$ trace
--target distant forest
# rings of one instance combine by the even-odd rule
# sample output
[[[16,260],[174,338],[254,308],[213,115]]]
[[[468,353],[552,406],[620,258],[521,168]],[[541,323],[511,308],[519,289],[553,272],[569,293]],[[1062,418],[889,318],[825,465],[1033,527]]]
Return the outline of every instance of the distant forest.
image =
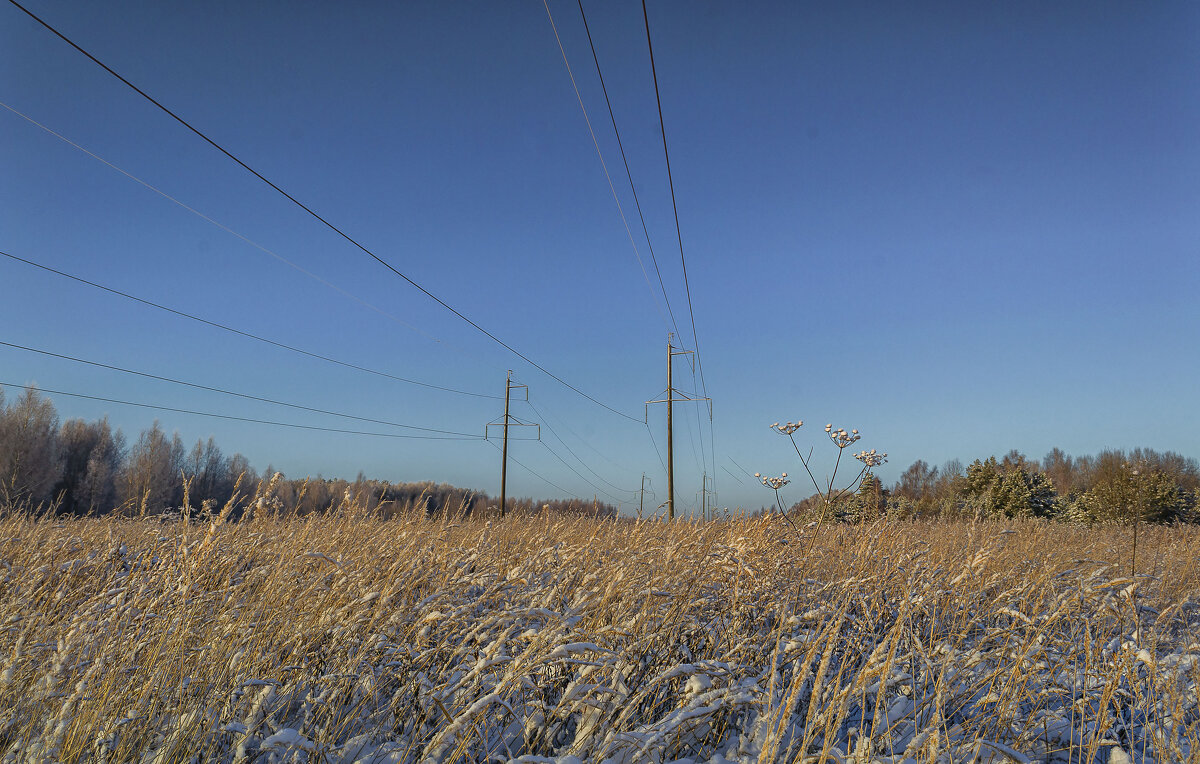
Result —
[[[0,507],[49,506],[61,514],[156,514],[186,506],[197,512],[217,512],[232,503],[234,516],[257,511],[300,513],[364,509],[387,517],[398,511],[420,511],[429,514],[473,514],[497,503],[485,493],[432,482],[394,483],[360,477],[353,481],[320,478],[287,479],[269,466],[260,475],[242,454],[226,456],[211,437],[187,448],[178,434],[168,436],[156,421],[130,445],[120,430],[113,431],[106,418],[91,423],[77,418],[60,423],[52,402],[30,387],[8,404],[0,387]],[[1073,457],[1056,448],[1039,461],[1012,450],[1001,458],[978,459],[965,467],[957,459],[938,467],[916,460],[890,488],[869,472],[855,490],[839,498],[833,509],[838,520],[865,521],[884,516],[899,518],[993,519],[1039,517],[1082,523],[1127,522],[1135,518],[1149,522],[1200,521],[1200,471],[1196,459],[1150,449],[1106,450],[1095,456]],[[512,512],[566,512],[606,517],[617,515],[617,507],[602,502],[518,499],[507,502]],[[792,505],[792,511],[803,514],[817,513],[821,502],[814,496]]]
[[[262,511],[304,514],[344,509],[360,512],[365,510],[386,517],[405,510],[432,514],[473,514],[497,503],[485,493],[432,482],[400,483],[366,479],[361,473],[355,481],[321,478],[287,479],[269,466],[260,474],[241,453],[226,456],[211,436],[187,448],[177,433],[168,437],[157,421],[130,445],[121,430],[113,430],[107,419],[91,422],[76,418],[60,423],[54,404],[34,389],[26,388],[17,399],[7,403],[0,387],[0,507],[51,507],[56,513],[73,515],[130,514],[158,514],[188,506],[194,513],[216,513],[229,506],[232,517]],[[515,499],[506,500],[507,509],[518,514],[544,511],[615,517],[618,508],[603,502]]]
[[[1056,447],[1039,461],[1013,450],[1001,458],[978,459],[965,467],[956,459],[936,468],[921,460],[910,465],[890,489],[868,472],[855,491],[836,503],[835,511],[840,520],[867,521],[884,515],[901,518],[949,518],[966,519],[1045,518],[1087,524],[1138,520],[1146,522],[1195,522],[1199,520],[1200,467],[1195,459],[1150,449],[1106,450],[1095,456],[1072,457]],[[800,514],[818,513],[821,502],[815,495],[791,507]]]

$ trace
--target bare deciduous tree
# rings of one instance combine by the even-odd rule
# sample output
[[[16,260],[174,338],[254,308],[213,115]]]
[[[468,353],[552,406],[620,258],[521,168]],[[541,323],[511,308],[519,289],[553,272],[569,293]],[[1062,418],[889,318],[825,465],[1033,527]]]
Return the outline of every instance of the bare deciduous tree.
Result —
[[[168,507],[178,506],[182,498],[182,479],[185,454],[184,446],[177,432],[169,439],[156,420],[151,428],[143,431],[130,451],[121,480],[122,496],[123,500],[144,511],[154,512]]]
[[[98,421],[89,423],[81,419],[69,420],[63,424],[59,435],[63,456],[61,475],[54,492],[62,498],[62,510],[74,514],[106,513],[117,506],[117,482],[124,456],[124,435],[119,431],[113,432],[106,417]]]
[[[61,469],[61,453],[57,412],[52,403],[30,386],[14,403],[6,407],[0,397],[0,498],[11,504],[26,502],[36,504],[50,500]]]

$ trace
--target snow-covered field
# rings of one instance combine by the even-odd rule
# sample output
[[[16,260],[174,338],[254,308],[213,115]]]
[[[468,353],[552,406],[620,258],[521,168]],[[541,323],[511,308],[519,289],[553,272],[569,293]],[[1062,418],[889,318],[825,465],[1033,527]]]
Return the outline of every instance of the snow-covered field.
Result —
[[[794,531],[777,519],[674,525],[553,518],[441,521],[328,517],[218,524],[142,520],[0,520],[0,757],[1,761],[196,762],[342,762],[474,761],[1183,762],[1200,759],[1200,530],[1141,529],[1137,580],[1130,578],[1129,531],[1031,523],[975,526],[897,523]]]

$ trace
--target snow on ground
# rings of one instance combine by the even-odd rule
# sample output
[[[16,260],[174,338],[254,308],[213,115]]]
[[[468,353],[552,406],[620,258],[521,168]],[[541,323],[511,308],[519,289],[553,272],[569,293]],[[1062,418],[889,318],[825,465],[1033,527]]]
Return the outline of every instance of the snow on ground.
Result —
[[[577,521],[573,525],[527,520],[502,525],[265,520],[211,529],[128,521],[49,521],[0,520],[0,761],[197,762],[336,762],[354,764],[433,761],[632,762],[1187,762],[1200,758],[1200,646],[1194,636],[1200,613],[1189,587],[1171,589],[1163,581],[1196,561],[1193,533],[1178,553],[1160,551],[1158,574],[1123,578],[1112,564],[1090,559],[1096,543],[1066,538],[1035,562],[1021,546],[1056,531],[1031,524],[1014,535],[959,528],[920,531],[888,526],[825,529],[810,552],[811,536],[781,543],[782,529],[766,520],[684,527]]]

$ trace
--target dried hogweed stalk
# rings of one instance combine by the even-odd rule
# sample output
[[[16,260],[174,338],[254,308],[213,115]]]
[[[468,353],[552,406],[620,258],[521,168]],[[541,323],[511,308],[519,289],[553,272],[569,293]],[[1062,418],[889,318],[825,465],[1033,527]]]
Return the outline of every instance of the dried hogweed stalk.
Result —
[[[793,434],[804,424],[801,419],[794,423],[790,421],[783,424],[776,422],[770,425],[772,429],[788,437],[815,490],[815,497],[819,499],[820,515],[817,525],[818,529],[828,515],[835,511],[838,504],[851,494],[873,467],[886,463],[887,454],[874,450],[861,452],[854,457],[863,464],[857,476],[841,488],[837,488],[837,476],[844,449],[862,438],[857,429],[834,428],[831,422],[825,425],[824,431],[838,449],[838,455],[831,474],[826,478],[823,485],[817,480],[811,465],[812,453],[810,449],[807,455],[801,450]],[[782,478],[764,478],[757,472],[755,476],[765,486],[776,491],[776,502],[781,514],[790,522],[778,491],[787,484],[785,472]]]

